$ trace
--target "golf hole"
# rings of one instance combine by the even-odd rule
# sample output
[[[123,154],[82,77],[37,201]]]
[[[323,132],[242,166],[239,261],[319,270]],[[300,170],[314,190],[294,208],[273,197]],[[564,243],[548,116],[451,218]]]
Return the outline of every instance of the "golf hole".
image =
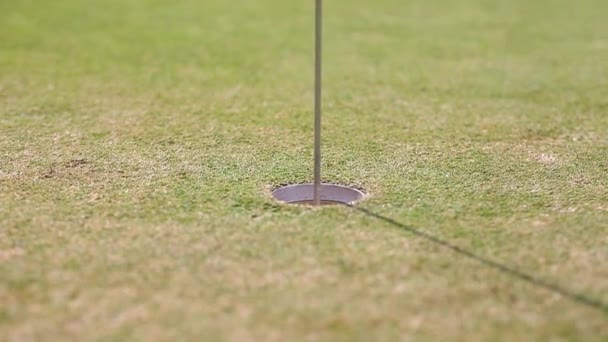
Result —
[[[366,195],[361,191],[354,188],[332,184],[322,184],[320,189],[321,201],[321,205],[351,205],[361,200]],[[290,185],[282,187],[272,192],[272,196],[278,201],[290,204],[299,205],[314,205],[314,184],[299,184],[295,185]]]

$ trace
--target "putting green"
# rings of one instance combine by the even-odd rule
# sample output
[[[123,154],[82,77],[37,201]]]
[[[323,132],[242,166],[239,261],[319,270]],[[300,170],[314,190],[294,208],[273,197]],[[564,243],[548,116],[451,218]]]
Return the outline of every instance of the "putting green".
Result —
[[[608,2],[599,0],[509,1],[462,0],[456,1],[326,0],[324,68],[323,167],[324,182],[363,187],[367,195],[357,208],[288,206],[275,202],[270,192],[281,185],[312,182],[313,1],[206,1],[108,0],[103,2],[22,0],[0,2],[0,340],[316,340],[603,340],[607,339],[608,268],[607,230],[608,214],[608,99]],[[464,255],[463,250],[571,292],[565,295]]]

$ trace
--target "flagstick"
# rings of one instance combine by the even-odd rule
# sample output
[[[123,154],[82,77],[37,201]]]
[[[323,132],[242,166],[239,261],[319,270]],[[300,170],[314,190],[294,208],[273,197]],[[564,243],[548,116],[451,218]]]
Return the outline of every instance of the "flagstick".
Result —
[[[321,129],[322,89],[322,0],[316,0],[315,29],[315,100],[314,145],[314,205],[321,205],[321,196],[320,192],[321,184]]]

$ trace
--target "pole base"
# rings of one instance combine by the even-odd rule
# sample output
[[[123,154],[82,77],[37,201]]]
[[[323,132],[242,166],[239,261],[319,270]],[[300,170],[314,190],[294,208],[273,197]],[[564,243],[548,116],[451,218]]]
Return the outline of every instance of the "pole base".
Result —
[[[365,195],[362,191],[354,188],[332,184],[321,184],[321,205],[351,205],[363,199]],[[290,204],[301,205],[314,205],[314,184],[298,184],[296,185],[289,185],[273,191],[272,196],[278,201]]]

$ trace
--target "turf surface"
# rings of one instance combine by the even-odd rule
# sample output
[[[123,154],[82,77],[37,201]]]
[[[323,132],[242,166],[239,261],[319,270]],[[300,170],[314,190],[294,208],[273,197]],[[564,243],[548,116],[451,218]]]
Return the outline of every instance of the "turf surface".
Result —
[[[608,2],[601,0],[483,1],[333,0],[326,3],[324,180],[366,188],[370,196],[358,206],[369,213],[342,207],[316,209],[279,205],[268,194],[275,186],[312,180],[312,1],[129,0],[83,1],[0,1],[0,340],[21,340],[364,340],[605,340],[608,336],[608,138]],[[488,266],[411,232],[410,227],[598,303],[595,307]]]

